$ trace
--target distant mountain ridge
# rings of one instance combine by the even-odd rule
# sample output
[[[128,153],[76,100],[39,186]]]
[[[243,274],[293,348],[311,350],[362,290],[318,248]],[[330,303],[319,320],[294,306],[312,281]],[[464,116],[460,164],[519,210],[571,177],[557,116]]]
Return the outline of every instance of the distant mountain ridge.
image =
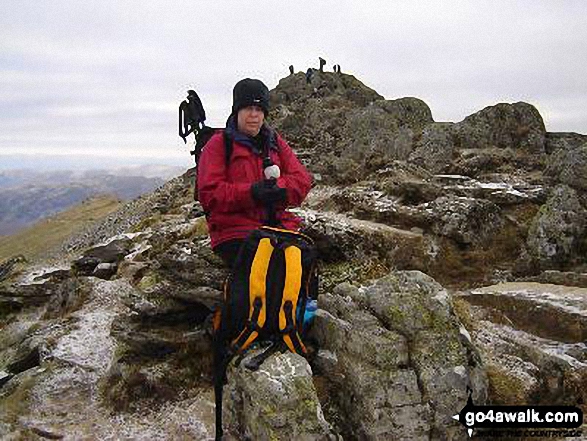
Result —
[[[16,153],[12,154],[0,152],[0,171],[20,169],[32,169],[37,171],[76,170],[114,169],[122,166],[135,168],[148,167],[157,164],[164,167],[175,168],[179,167],[184,168],[189,167],[193,161],[187,153],[187,147],[185,153],[178,157],[178,152],[169,152],[168,155],[156,157],[143,157],[139,156],[129,157],[113,155],[107,156],[103,156],[80,153],[81,154],[70,153],[66,154]]]
[[[109,170],[96,170],[76,171],[72,170],[52,171],[40,171],[20,169],[0,171],[0,235],[9,235],[39,220],[69,208],[89,198],[99,195],[112,195],[122,200],[129,200],[152,191],[183,171],[182,167],[154,166],[141,166],[120,168]]]

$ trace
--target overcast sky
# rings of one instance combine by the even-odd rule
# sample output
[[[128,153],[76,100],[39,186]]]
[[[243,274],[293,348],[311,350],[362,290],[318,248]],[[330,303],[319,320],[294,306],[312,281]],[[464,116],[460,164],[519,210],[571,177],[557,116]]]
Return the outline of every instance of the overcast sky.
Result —
[[[537,107],[544,119],[548,131],[571,131],[587,134],[587,0],[448,0],[371,0],[355,1],[333,0],[215,0],[211,1],[89,0],[1,0],[0,5],[0,163],[3,155],[22,153],[55,153],[154,157],[153,162],[164,160],[190,166],[189,149],[177,135],[177,107],[191,87],[199,93],[207,111],[209,125],[222,125],[230,110],[234,83],[244,77],[260,77],[271,89],[287,74],[290,63],[299,71],[318,66],[319,55],[327,60],[327,70],[340,63],[343,72],[350,73],[388,99],[413,96],[423,99],[430,107],[435,120],[457,122],[472,113],[499,102],[527,101]]]

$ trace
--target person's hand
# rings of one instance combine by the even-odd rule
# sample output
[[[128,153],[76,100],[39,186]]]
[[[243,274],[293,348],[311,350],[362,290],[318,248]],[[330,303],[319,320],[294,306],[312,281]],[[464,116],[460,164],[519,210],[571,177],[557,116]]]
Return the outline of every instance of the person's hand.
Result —
[[[262,180],[255,183],[251,185],[251,192],[252,196],[255,200],[264,204],[280,202],[285,201],[287,196],[285,188],[281,188],[277,186],[275,180],[273,179],[271,180]]]

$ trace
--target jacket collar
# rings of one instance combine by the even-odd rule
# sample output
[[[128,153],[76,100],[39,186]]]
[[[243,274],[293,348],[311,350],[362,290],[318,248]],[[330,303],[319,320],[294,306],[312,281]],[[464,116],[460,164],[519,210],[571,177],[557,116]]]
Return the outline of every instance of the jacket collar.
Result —
[[[237,129],[236,116],[233,114],[228,118],[225,131],[233,140],[248,147],[256,154],[261,155],[263,152],[259,148],[258,144],[253,137],[250,136],[241,132]],[[270,149],[278,151],[277,135],[274,129],[271,128],[267,123],[263,123],[260,132],[261,138],[263,142],[268,143]]]

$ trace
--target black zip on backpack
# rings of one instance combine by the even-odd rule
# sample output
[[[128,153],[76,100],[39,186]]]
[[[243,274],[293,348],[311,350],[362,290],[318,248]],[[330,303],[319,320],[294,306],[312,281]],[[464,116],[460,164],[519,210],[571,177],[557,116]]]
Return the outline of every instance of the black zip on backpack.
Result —
[[[255,371],[271,353],[286,348],[305,357],[308,352],[303,342],[305,310],[307,299],[317,299],[316,251],[312,239],[298,232],[265,226],[251,232],[241,247],[232,272],[225,284],[224,303],[214,316],[214,375],[216,406],[216,440],[222,439],[222,393],[227,367],[233,357],[241,354],[255,342],[268,342],[270,347],[244,365]]]

